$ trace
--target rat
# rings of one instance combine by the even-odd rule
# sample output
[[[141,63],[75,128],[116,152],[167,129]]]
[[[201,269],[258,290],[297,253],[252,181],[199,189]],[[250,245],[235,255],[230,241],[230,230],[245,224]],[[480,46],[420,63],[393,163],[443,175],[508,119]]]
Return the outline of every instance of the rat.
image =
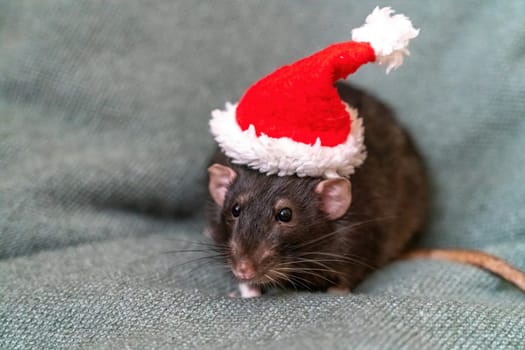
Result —
[[[435,258],[462,262],[482,267],[498,274],[525,290],[525,275],[496,257],[481,252],[460,250],[412,250],[407,253],[407,249],[424,227],[427,218],[429,196],[428,181],[422,158],[408,133],[400,124],[391,108],[374,96],[341,80],[335,84],[342,100],[357,111],[365,126],[364,136],[367,158],[350,177],[328,178],[267,175],[243,165],[235,164],[219,150],[213,155],[208,172],[209,203],[207,232],[239,283],[240,297],[258,297],[269,287],[292,288],[298,290],[323,290],[334,293],[348,293],[371,272],[398,258]]]

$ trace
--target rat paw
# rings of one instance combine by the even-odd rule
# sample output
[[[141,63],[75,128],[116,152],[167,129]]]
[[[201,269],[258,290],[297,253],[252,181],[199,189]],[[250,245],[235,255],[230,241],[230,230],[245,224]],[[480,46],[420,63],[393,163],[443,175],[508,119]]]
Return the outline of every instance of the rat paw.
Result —
[[[239,289],[241,298],[248,298],[259,297],[263,294],[260,288],[256,286],[250,285],[247,283],[239,283]]]

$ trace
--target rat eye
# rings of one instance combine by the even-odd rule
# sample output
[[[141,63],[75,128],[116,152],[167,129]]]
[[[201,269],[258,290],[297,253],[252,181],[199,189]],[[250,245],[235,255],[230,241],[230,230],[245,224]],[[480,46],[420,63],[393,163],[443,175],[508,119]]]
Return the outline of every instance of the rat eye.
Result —
[[[277,220],[283,222],[290,222],[292,218],[292,210],[289,208],[284,208],[280,210],[276,217]]]
[[[240,215],[241,209],[239,204],[237,203],[236,202],[232,208],[232,214],[234,217],[238,217]]]

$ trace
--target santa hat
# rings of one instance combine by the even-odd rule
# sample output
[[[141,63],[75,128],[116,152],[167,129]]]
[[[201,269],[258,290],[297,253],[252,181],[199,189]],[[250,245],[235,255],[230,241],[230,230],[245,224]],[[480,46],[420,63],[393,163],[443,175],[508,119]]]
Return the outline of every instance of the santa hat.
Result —
[[[236,164],[242,164],[266,174],[291,175],[333,178],[350,176],[366,157],[363,126],[356,110],[342,101],[334,84],[338,79],[344,79],[365,63],[374,62],[387,66],[387,72],[401,65],[405,55],[409,54],[407,47],[410,40],[419,34],[405,15],[397,14],[389,7],[380,9],[376,7],[362,27],[352,30],[352,41],[334,44],[310,56],[278,69],[257,82],[248,89],[238,104],[226,103],[226,110],[213,110],[210,125],[211,131],[223,152]]]

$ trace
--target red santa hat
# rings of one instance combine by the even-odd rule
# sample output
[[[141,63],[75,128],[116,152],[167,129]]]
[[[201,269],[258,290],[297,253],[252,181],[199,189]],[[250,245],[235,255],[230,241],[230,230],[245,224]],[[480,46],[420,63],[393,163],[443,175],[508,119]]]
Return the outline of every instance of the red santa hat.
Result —
[[[329,178],[350,176],[366,157],[366,150],[364,144],[364,129],[356,110],[342,101],[334,84],[338,79],[344,79],[364,64],[372,62],[387,66],[387,72],[401,65],[405,55],[409,54],[407,47],[410,39],[415,38],[419,33],[405,15],[397,14],[389,7],[380,9],[376,7],[363,26],[352,30],[352,41],[337,43],[292,64],[282,67],[253,84],[245,93],[238,104],[226,103],[226,110],[213,110],[210,125],[211,131],[223,152],[236,164],[242,164],[266,174],[308,176]]]

